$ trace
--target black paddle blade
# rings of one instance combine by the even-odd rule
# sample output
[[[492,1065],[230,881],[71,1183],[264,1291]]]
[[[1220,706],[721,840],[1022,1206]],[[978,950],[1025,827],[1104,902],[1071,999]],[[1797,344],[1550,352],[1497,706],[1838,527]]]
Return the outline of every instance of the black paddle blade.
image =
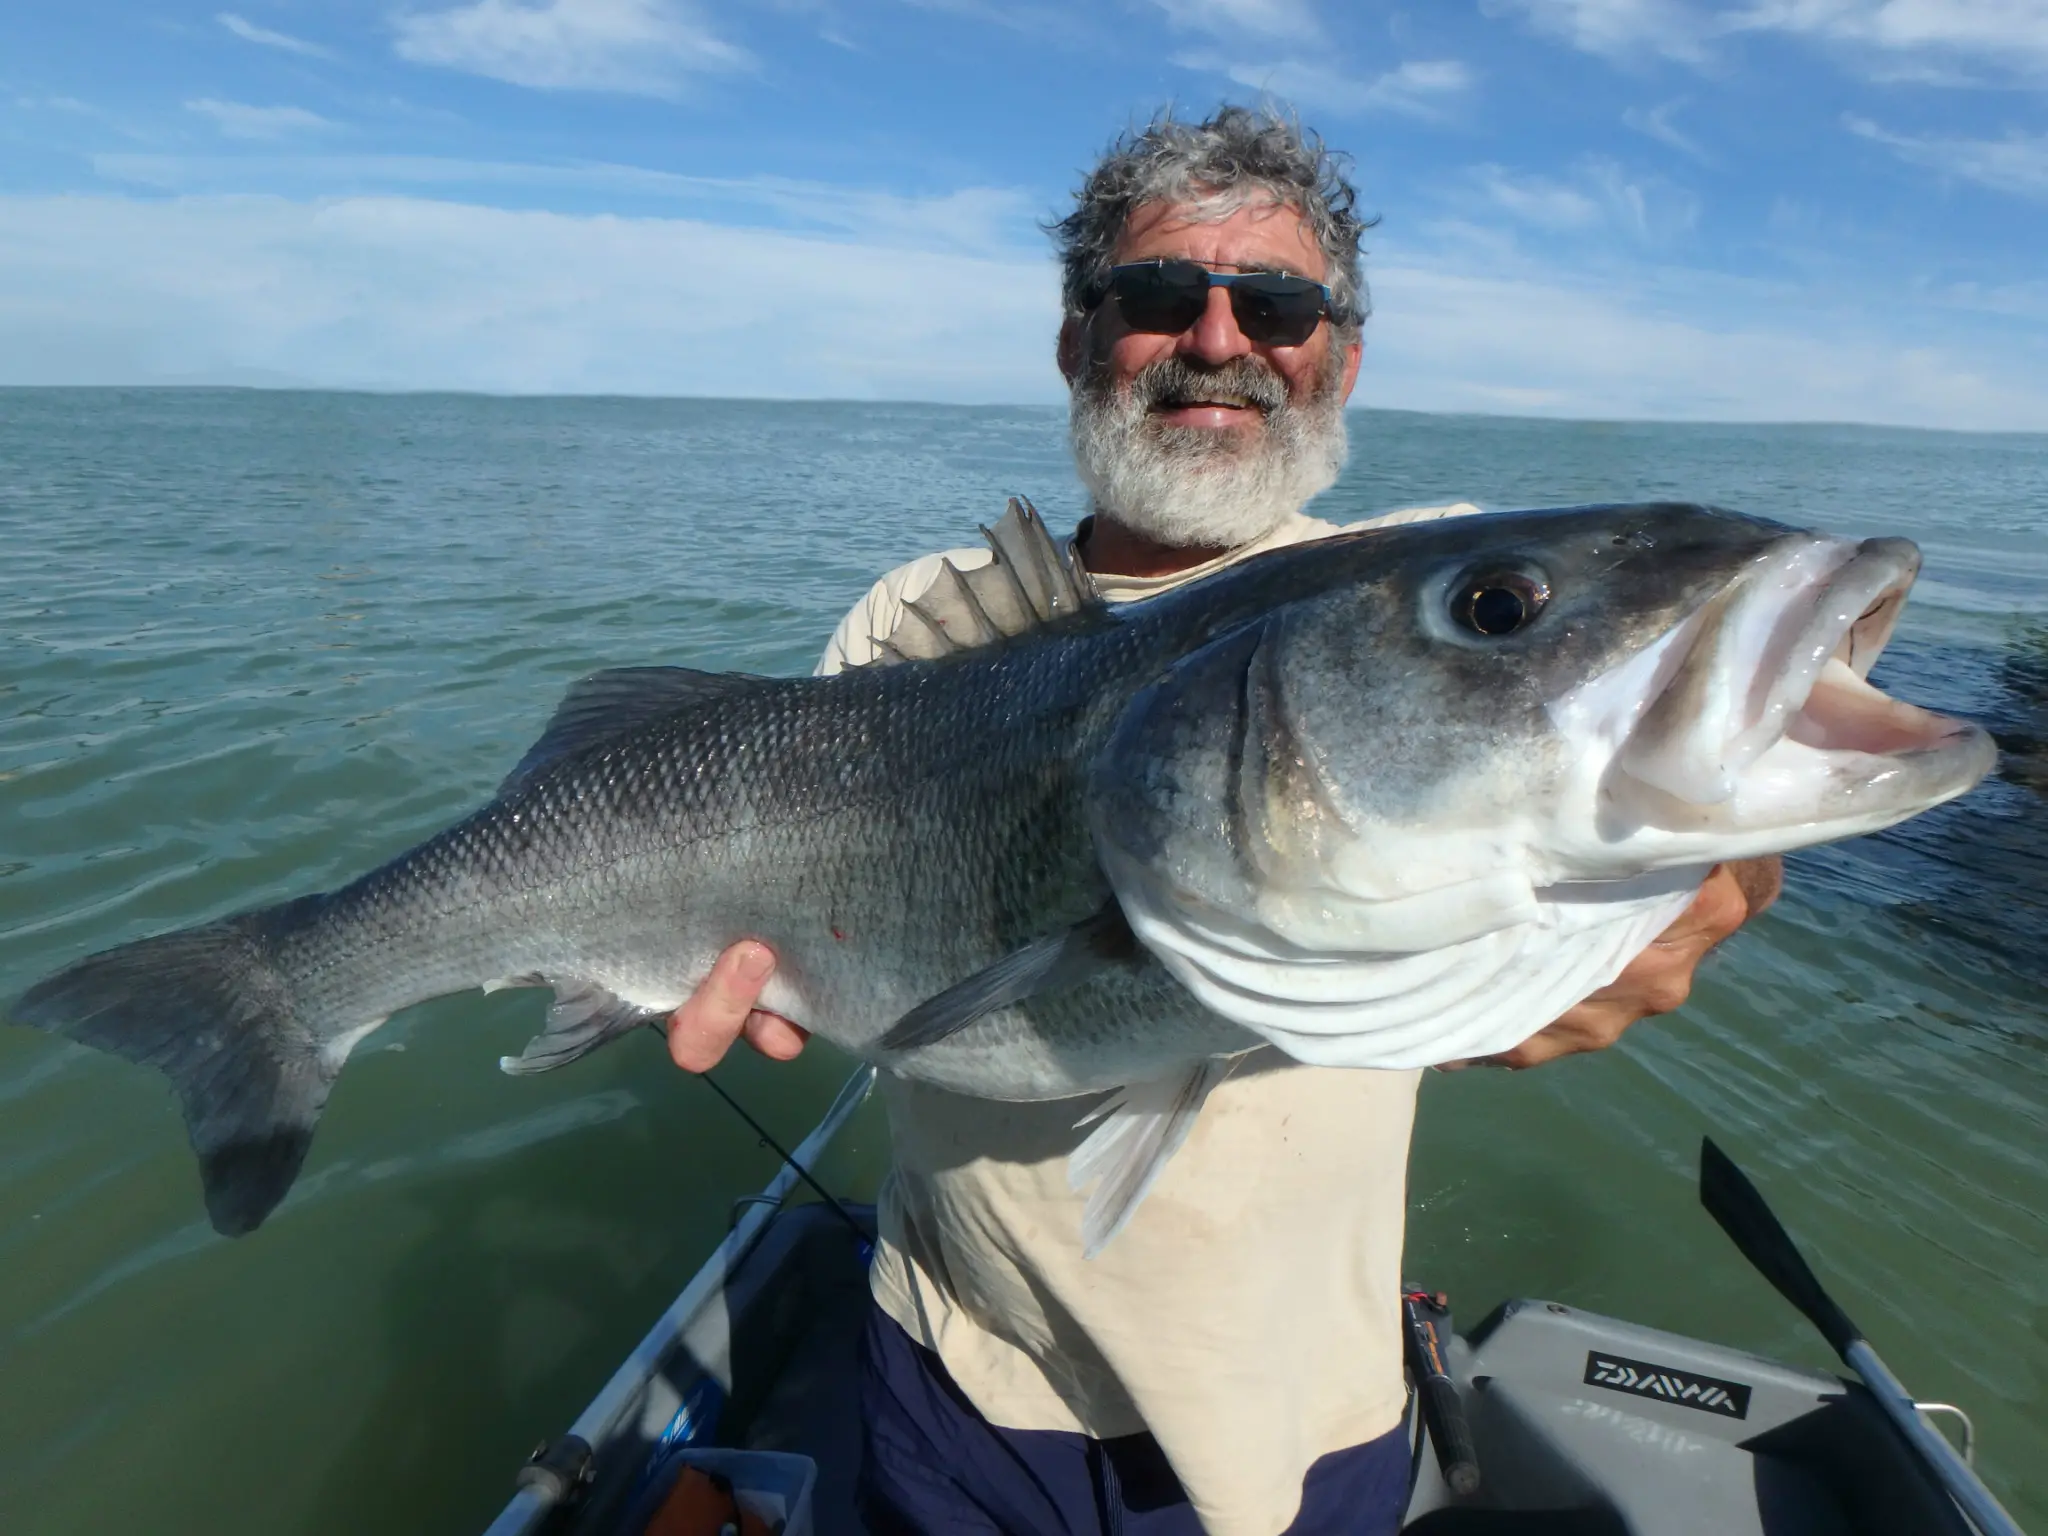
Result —
[[[1839,1355],[1862,1335],[1820,1283],[1754,1184],[1710,1138],[1702,1137],[1699,1185],[1701,1204],[1729,1236],[1746,1259],[1815,1326]]]

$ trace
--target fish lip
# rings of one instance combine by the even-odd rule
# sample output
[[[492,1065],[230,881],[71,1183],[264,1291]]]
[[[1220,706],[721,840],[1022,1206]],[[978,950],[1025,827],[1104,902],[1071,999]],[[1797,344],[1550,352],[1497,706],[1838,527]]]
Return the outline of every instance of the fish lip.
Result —
[[[1805,708],[1831,660],[1842,660],[1859,679],[1865,679],[1888,643],[1922,564],[1919,548],[1906,539],[1890,538],[1861,541],[1815,595],[1805,621],[1776,652],[1766,652],[1751,690],[1764,689],[1751,722],[1731,745],[1737,757],[1752,761],[1783,737]]]
[[[1982,775],[1964,770],[1982,757],[1979,727],[1889,697],[1866,679],[1891,637],[1921,564],[1918,548],[1905,539],[1839,540],[1806,536],[1764,552],[1673,633],[1682,649],[1614,765],[1621,773],[1678,803],[1701,810],[1720,805],[1738,821],[1762,810],[1770,775],[1825,770],[1844,786],[1883,777],[1887,769],[1915,760],[1924,780],[1957,778],[1959,792]],[[1956,759],[1953,776],[1942,765],[1946,755]]]

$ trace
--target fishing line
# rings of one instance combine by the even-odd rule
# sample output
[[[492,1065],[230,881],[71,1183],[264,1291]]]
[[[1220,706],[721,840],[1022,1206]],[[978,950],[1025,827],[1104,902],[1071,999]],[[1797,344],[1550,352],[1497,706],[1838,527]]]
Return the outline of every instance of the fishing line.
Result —
[[[871,1235],[833,1194],[802,1164],[788,1151],[719,1083],[707,1072],[690,1074],[712,1089],[799,1178],[853,1230],[864,1245],[872,1240]],[[649,1027],[666,1039],[666,1033],[660,1022],[650,1022]]]

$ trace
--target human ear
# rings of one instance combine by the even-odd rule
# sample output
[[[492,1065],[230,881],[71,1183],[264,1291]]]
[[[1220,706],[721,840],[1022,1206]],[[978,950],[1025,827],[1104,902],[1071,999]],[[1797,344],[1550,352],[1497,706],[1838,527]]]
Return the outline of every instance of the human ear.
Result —
[[[1085,347],[1086,319],[1069,314],[1063,321],[1059,330],[1056,351],[1057,365],[1070,386],[1078,379],[1083,370]]]
[[[1362,362],[1362,337],[1344,345],[1345,355],[1341,383],[1340,401],[1348,401],[1354,387]]]

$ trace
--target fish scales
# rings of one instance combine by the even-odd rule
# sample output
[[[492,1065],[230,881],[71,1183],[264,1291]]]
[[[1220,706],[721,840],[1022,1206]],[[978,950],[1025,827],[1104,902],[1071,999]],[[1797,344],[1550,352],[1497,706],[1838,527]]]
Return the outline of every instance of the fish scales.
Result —
[[[1047,931],[1083,919],[1110,898],[1082,814],[1086,769],[1122,698],[1211,625],[1092,621],[961,662],[754,684],[553,764],[512,794],[334,895],[284,946],[282,966],[315,1028],[334,1036],[430,997],[504,977],[586,978],[654,1009],[678,1004],[720,950],[742,936],[763,939],[776,951],[790,1015],[856,1051],[918,1002]],[[1140,1055],[1156,1071],[1161,1048],[1185,1035],[1187,1059],[1256,1041],[1188,1009],[1180,991],[1142,963],[990,1018],[973,1041],[945,1041],[901,1065],[944,1086],[1005,1098],[1065,1097],[1126,1082]]]

